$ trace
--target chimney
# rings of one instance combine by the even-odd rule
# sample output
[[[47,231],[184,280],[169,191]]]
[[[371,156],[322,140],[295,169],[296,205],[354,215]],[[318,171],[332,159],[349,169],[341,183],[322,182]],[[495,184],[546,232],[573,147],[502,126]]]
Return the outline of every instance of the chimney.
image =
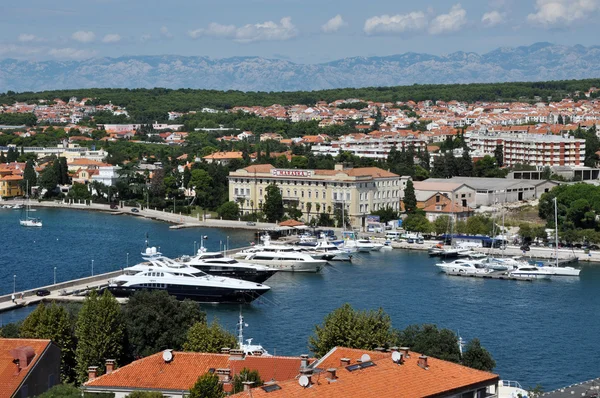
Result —
[[[13,358],[13,363],[15,363],[17,368],[16,371],[17,374],[23,369],[27,368],[35,356],[35,350],[30,346],[22,346],[11,350],[10,353]]]
[[[244,352],[243,350],[235,349],[231,349],[229,352],[230,355],[229,360],[243,360],[244,358]]]
[[[418,366],[426,370],[428,369],[428,357],[424,355],[420,355],[418,359]]]
[[[332,381],[337,379],[336,372],[336,368],[329,368],[327,369],[326,378]]]
[[[351,360],[348,358],[341,358],[340,361],[342,367],[344,367],[350,365]]]
[[[398,351],[398,347],[397,346],[393,346],[392,348],[391,346],[389,350],[392,352]]]
[[[97,373],[98,367],[96,366],[91,366],[89,367],[88,368],[88,381],[92,381],[93,380],[97,377]]]
[[[112,373],[114,369],[115,364],[115,360],[113,359],[107,359],[106,362],[106,373],[107,375]]]
[[[223,383],[231,381],[230,380],[230,369],[226,368],[218,368],[217,370],[216,368],[216,373],[219,379],[219,381]]]
[[[410,351],[409,347],[400,347],[400,351],[405,359],[410,358]]]
[[[309,363],[308,359],[308,355],[304,354],[303,354],[300,356],[301,360],[301,369],[304,369],[308,367]]]
[[[221,349],[221,353],[224,354],[229,354],[231,349],[228,347],[224,347],[222,348]]]
[[[243,385],[243,391],[248,392],[246,391],[250,391],[251,388],[254,383],[255,382],[250,381],[246,381],[242,383]]]

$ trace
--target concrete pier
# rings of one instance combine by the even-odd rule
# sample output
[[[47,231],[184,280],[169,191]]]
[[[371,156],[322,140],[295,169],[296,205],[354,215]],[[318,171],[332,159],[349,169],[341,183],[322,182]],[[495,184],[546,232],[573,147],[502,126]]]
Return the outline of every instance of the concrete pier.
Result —
[[[107,286],[109,280],[121,274],[122,270],[107,273],[50,285],[24,291],[14,292],[15,300],[12,300],[13,293],[6,295],[0,297],[0,312],[10,311],[18,308],[37,304],[41,302],[55,301],[70,302],[80,302],[84,300],[88,291],[92,289],[100,289]],[[42,289],[48,290],[50,294],[46,296],[37,296],[36,292]],[[125,302],[125,299],[117,299],[121,302]]]

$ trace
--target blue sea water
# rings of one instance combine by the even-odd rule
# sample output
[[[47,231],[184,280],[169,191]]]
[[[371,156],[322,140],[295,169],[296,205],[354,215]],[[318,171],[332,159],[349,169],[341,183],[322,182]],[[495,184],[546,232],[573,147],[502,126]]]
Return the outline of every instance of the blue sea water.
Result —
[[[245,320],[250,325],[244,333],[272,353],[292,356],[308,352],[307,342],[315,324],[320,323],[326,314],[346,302],[360,309],[383,308],[391,317],[396,328],[416,323],[432,323],[457,331],[464,339],[479,338],[498,363],[495,371],[504,379],[516,380],[526,387],[540,384],[547,390],[600,376],[600,348],[597,333],[600,328],[600,266],[584,265],[579,279],[526,282],[454,278],[438,273],[433,260],[424,253],[394,251],[356,255],[352,264],[337,263],[318,274],[301,274],[279,273],[266,282],[273,289],[259,301],[243,308]],[[254,239],[251,232],[220,229],[169,230],[169,224],[126,216],[116,216],[84,211],[39,209],[37,215],[45,221],[42,229],[29,229],[18,227],[19,212],[0,209],[0,234],[4,243],[0,252],[0,294],[12,293],[14,274],[18,291],[52,283],[55,266],[58,281],[91,275],[91,259],[96,273],[116,270],[126,265],[128,252],[130,265],[140,261],[146,233],[150,236],[150,243],[169,256],[191,254],[201,235],[208,235],[207,247],[216,251],[229,235],[230,247],[246,245]],[[210,319],[215,318],[228,329],[234,331],[240,307],[232,305],[202,305]],[[32,308],[0,314],[4,324],[24,318]]]

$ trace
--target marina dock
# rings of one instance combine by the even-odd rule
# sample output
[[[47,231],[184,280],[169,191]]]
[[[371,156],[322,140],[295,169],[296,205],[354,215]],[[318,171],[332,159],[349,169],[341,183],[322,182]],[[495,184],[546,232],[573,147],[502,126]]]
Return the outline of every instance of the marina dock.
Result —
[[[82,302],[85,298],[86,294],[92,289],[101,289],[108,286],[108,281],[114,277],[120,275],[122,271],[111,272],[69,281],[41,287],[24,291],[15,292],[13,301],[13,293],[6,295],[0,297],[0,313],[31,305],[35,305],[41,302],[48,302],[52,301],[63,302]],[[38,296],[36,292],[43,289],[48,290],[51,294],[44,296]],[[126,302],[126,299],[118,298],[117,300],[122,303]]]

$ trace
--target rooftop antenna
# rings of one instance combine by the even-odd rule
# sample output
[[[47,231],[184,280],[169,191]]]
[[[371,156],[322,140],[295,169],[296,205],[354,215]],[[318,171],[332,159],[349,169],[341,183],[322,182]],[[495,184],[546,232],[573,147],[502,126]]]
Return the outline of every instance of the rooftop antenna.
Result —
[[[463,353],[463,348],[465,345],[464,341],[460,335],[459,331],[458,334],[458,346],[461,357],[462,357]]]
[[[242,314],[242,307],[240,306],[239,320],[238,323],[238,341],[239,349],[241,349],[244,344],[243,333],[243,328],[248,326],[248,324],[244,323],[243,315]]]

